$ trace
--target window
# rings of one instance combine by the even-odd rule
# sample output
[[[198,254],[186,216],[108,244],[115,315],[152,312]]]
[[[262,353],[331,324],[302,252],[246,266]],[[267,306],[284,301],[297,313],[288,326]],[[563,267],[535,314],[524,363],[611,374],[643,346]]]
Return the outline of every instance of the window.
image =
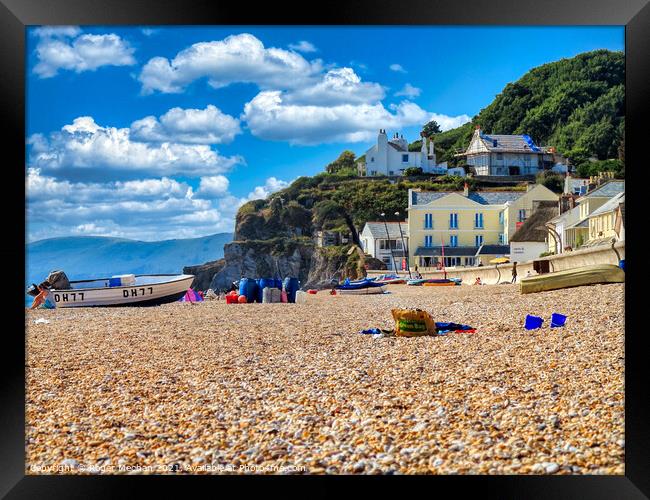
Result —
[[[497,153],[497,160],[503,160],[503,153]]]
[[[369,161],[374,162],[374,157],[371,157],[371,160]]]
[[[504,233],[499,233],[498,237],[498,241],[500,245],[504,245],[505,237]]]
[[[398,240],[390,239],[392,240],[383,239],[379,241],[379,248],[382,250],[399,249],[397,248],[401,249],[401,244]]]
[[[458,214],[456,213],[451,213],[450,216],[450,228],[454,228],[457,229],[458,227]]]
[[[476,213],[475,216],[474,227],[477,228],[483,228],[483,214],[481,213]]]
[[[424,227],[426,229],[432,229],[433,227],[433,222],[432,215],[434,214],[425,214],[425,218]]]
[[[499,222],[502,226],[504,223],[504,212],[500,212],[499,215]]]
[[[476,235],[475,238],[475,246],[478,247],[482,245],[483,243],[483,235]]]
[[[391,258],[390,256],[386,256],[382,258],[382,260],[387,266],[391,266]]]
[[[425,246],[425,247],[429,248],[433,246],[433,238],[431,235],[427,235],[424,240]]]
[[[451,235],[450,238],[450,246],[453,247],[457,247],[458,245],[458,236],[456,235]]]
[[[461,261],[460,257],[445,257],[444,261],[445,265],[445,267],[453,267],[459,265],[460,265]]]
[[[394,171],[389,171],[389,175],[392,176],[394,175]]]
[[[465,260],[465,265],[468,266],[473,266],[475,263],[475,258],[473,257],[466,257]]]
[[[409,159],[409,155],[407,154],[402,154],[402,162],[404,163],[408,163]]]
[[[524,209],[520,209],[518,212],[518,220],[519,222],[523,222],[526,218],[526,210]]]

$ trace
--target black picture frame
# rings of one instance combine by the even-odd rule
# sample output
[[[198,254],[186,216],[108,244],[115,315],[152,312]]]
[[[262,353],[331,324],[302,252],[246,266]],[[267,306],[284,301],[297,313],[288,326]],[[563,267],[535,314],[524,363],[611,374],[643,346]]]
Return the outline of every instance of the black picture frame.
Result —
[[[168,493],[187,485],[169,477],[141,478],[137,481],[124,477],[25,476],[25,358],[23,300],[25,226],[16,207],[25,202],[25,192],[15,187],[23,185],[25,172],[18,165],[25,162],[25,27],[29,25],[79,24],[84,25],[128,24],[133,25],[213,24],[254,25],[432,24],[455,25],[626,25],[626,156],[628,165],[639,162],[626,170],[627,187],[633,192],[628,198],[627,225],[641,217],[644,182],[642,177],[650,94],[650,6],[646,0],[552,0],[543,2],[530,0],[471,0],[459,1],[393,0],[333,1],[317,5],[311,12],[303,5],[192,0],[0,0],[0,119],[9,157],[4,163],[5,192],[16,198],[5,206],[4,242],[0,251],[5,258],[5,274],[11,284],[2,288],[6,314],[2,353],[0,393],[0,495],[9,498],[97,498],[126,496],[125,487],[132,492],[154,481],[161,483]],[[385,478],[336,478],[348,485],[379,488],[385,493],[408,495],[416,484],[432,495],[459,495],[473,489],[480,498],[642,498],[650,495],[650,440],[648,407],[649,391],[645,376],[645,351],[642,344],[646,331],[642,316],[643,289],[640,274],[643,270],[640,255],[642,230],[631,230],[626,244],[626,445],[625,476],[505,476],[449,477]],[[285,494],[291,494],[287,487],[302,496],[332,495],[330,478],[286,478],[281,478]],[[217,481],[218,487],[249,488],[238,478],[208,477]],[[266,490],[273,478],[249,478]]]

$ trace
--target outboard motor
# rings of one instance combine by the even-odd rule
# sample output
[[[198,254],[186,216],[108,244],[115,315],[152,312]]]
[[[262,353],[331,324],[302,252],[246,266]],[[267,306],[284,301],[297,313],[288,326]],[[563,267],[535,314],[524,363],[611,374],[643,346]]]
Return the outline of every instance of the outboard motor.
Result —
[[[32,283],[26,290],[26,294],[31,295],[29,296],[36,297],[39,293],[38,287],[36,284]]]
[[[69,280],[65,273],[61,270],[57,270],[51,272],[46,280],[51,284],[51,289],[62,290],[67,290],[71,288]]]

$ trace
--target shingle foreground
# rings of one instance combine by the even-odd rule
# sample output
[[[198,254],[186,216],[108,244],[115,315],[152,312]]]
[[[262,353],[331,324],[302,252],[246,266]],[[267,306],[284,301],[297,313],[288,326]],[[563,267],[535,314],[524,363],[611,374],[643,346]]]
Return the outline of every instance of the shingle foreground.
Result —
[[[391,284],[391,294],[376,296],[331,296],[325,291],[309,297],[308,304],[262,304],[230,305],[217,301],[194,305],[177,303],[159,307],[36,311],[27,313],[26,473],[31,474],[61,466],[62,473],[80,473],[80,467],[96,467],[100,473],[148,472],[230,470],[234,472],[292,472],[279,466],[293,466],[307,473],[351,473],[624,474],[624,286],[614,283],[520,296],[518,285],[441,287],[411,287]],[[432,313],[435,320],[466,323],[479,329],[475,334],[449,334],[439,337],[374,339],[357,331],[373,327],[393,327],[390,310],[394,307],[422,308]],[[522,327],[527,312],[545,318],[545,328],[529,332]],[[548,328],[553,311],[568,315],[566,327]],[[43,317],[51,323],[33,323]]]

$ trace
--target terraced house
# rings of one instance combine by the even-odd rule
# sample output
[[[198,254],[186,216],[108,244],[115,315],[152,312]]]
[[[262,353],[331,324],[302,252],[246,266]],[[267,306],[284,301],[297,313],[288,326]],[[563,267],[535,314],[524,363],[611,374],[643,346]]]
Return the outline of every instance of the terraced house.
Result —
[[[409,263],[412,268],[416,265],[421,269],[434,268],[444,265],[446,267],[486,264],[493,258],[508,255],[510,251],[509,239],[523,222],[532,214],[534,202],[543,201],[558,201],[558,195],[541,185],[528,185],[528,191],[494,191],[470,192],[466,184],[464,192],[430,192],[410,189],[408,195],[408,211]]]
[[[575,249],[585,246],[593,246],[603,243],[609,243],[614,236],[615,213],[618,209],[618,202],[624,202],[624,197],[619,196],[624,194],[625,184],[623,180],[605,180],[605,182],[599,185],[576,200],[577,219],[574,223],[563,228],[564,234],[565,246]],[[613,199],[612,203],[607,203]],[[605,205],[607,206],[599,211]]]

